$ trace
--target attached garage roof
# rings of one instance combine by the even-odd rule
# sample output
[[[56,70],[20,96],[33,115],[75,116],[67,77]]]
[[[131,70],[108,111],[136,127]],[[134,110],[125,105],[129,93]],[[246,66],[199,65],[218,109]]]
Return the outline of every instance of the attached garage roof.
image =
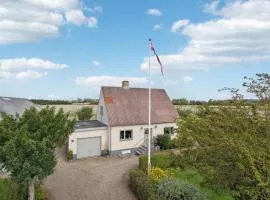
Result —
[[[104,124],[97,120],[80,120],[82,121],[77,121],[75,125],[75,129],[79,129],[92,128],[97,128],[106,127],[108,126]]]

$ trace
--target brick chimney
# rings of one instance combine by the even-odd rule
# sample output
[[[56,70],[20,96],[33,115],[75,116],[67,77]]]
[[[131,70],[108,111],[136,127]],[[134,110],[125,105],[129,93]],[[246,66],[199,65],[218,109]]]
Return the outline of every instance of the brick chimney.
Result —
[[[122,80],[122,88],[125,89],[129,89],[129,81],[124,80],[123,82]]]

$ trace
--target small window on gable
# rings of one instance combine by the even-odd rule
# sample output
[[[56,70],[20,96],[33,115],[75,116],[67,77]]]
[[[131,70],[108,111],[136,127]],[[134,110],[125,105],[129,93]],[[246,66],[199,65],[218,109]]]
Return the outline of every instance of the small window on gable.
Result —
[[[122,130],[120,132],[120,140],[123,141],[128,140],[132,140],[133,138],[133,134],[132,130],[124,130],[126,131]]]

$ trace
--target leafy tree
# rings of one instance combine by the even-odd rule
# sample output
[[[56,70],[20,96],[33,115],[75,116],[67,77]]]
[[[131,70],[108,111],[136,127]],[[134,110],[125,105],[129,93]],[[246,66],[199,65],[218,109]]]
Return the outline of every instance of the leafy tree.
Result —
[[[184,154],[184,158],[192,165],[198,169],[205,177],[206,183],[219,189],[228,190],[233,194],[236,199],[246,199],[244,200],[254,199],[258,200],[263,199],[270,199],[270,154],[270,139],[269,96],[270,92],[269,75],[264,74],[260,74],[253,78],[246,78],[247,81],[244,85],[248,91],[254,94],[260,99],[261,105],[254,105],[248,108],[244,103],[243,98],[238,89],[225,88],[223,89],[232,93],[232,106],[204,106],[196,113],[191,113],[184,117],[180,118],[179,127],[179,132],[176,140],[177,146],[181,148],[186,147],[190,149]]]
[[[54,147],[61,146],[67,142],[69,134],[73,131],[75,121],[71,121],[68,119],[69,115],[64,113],[61,108],[57,113],[54,107],[48,107],[39,111],[33,107],[23,112],[25,113],[21,116],[14,117],[3,114],[0,123],[0,162],[3,163],[3,168],[10,172],[11,178],[25,189],[28,188],[28,199],[33,200],[34,198],[34,185],[40,182],[44,178],[53,173],[54,168],[56,164],[56,159],[54,153]]]
[[[93,109],[90,107],[85,107],[81,108],[78,112],[77,110],[77,116],[79,120],[88,120],[92,118],[93,114]]]

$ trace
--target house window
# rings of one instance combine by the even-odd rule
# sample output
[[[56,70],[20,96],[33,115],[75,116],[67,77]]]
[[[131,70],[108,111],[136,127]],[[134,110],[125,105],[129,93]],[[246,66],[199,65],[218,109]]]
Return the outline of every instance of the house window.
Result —
[[[103,116],[103,106],[100,106],[100,115]]]
[[[174,133],[174,127],[164,127],[164,134],[166,134],[173,135]]]
[[[132,140],[133,138],[133,134],[132,130],[121,130],[120,133],[120,140],[123,141],[128,140]]]
[[[149,131],[148,127],[147,129],[146,127],[144,133],[148,135]],[[151,135],[153,133],[153,129],[151,127]]]

